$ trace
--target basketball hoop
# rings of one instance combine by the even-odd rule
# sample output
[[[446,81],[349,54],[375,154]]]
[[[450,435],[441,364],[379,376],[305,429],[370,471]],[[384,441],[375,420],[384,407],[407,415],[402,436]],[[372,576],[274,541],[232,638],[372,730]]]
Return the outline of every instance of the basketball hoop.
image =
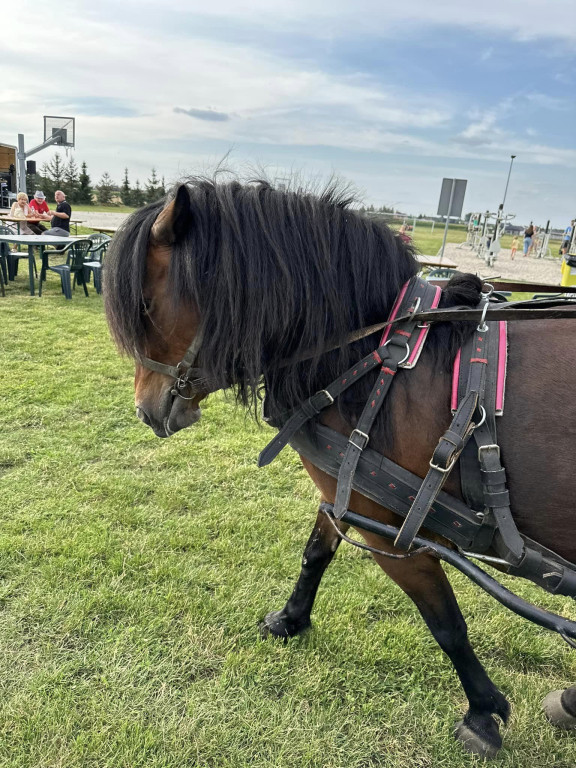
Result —
[[[67,149],[75,146],[75,118],[71,117],[51,116],[44,116],[44,141],[54,140],[54,144],[65,147]]]

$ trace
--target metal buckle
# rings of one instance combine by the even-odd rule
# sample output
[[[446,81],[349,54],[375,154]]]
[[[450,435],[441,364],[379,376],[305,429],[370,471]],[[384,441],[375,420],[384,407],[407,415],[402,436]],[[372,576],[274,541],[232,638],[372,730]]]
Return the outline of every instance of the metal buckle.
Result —
[[[498,457],[500,457],[500,446],[497,444],[486,444],[488,445],[483,445],[478,447],[478,457],[479,461],[481,461],[481,457],[482,451],[496,448]]]
[[[349,442],[362,452],[368,443],[369,439],[369,435],[355,428],[350,435]],[[356,435],[362,438],[362,444],[357,444],[359,443],[354,442],[353,437]]]
[[[324,404],[319,405],[319,410],[320,410],[334,403],[334,397],[326,390],[318,390],[310,399],[315,409],[317,407],[315,402],[316,397],[320,395],[324,396],[328,398],[328,402]]]
[[[454,456],[449,464],[446,468],[441,467],[433,463],[433,459],[430,460],[429,465],[431,468],[436,470],[444,474],[450,472],[457,460],[460,454],[456,454],[458,455]],[[447,441],[450,442],[452,441]]]

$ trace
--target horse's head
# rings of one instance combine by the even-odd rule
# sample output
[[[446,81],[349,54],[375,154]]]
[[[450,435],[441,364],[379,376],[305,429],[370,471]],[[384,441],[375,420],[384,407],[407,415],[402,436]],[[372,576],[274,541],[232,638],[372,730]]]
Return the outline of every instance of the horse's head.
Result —
[[[160,437],[167,437],[180,430],[197,422],[201,418],[200,401],[208,394],[197,361],[198,355],[200,318],[196,307],[184,301],[176,301],[169,287],[170,265],[173,247],[189,214],[189,197],[185,187],[181,187],[177,195],[154,219],[148,240],[145,266],[141,274],[138,342],[135,348],[135,400],[137,416]],[[107,301],[110,320],[110,303],[116,304],[112,314],[117,314],[123,297],[116,284],[116,295],[111,301]],[[126,347],[125,338],[121,337],[121,344]],[[116,275],[116,283],[123,277]],[[111,328],[115,331],[112,317]]]
[[[368,340],[353,350],[344,342],[350,331],[374,324],[387,316],[399,289],[417,270],[410,246],[403,243],[382,223],[347,208],[347,199],[331,186],[320,196],[304,191],[275,190],[265,182],[238,183],[193,179],[180,186],[171,200],[151,204],[133,214],[116,235],[107,256],[104,292],[109,326],[120,348],[136,360],[135,390],[138,416],[163,438],[200,420],[200,401],[210,392],[220,388],[232,389],[237,401],[256,412],[264,385],[270,416],[283,414],[338,375],[352,353],[361,357]],[[327,344],[335,351],[326,354]],[[298,361],[287,367],[286,360]]]

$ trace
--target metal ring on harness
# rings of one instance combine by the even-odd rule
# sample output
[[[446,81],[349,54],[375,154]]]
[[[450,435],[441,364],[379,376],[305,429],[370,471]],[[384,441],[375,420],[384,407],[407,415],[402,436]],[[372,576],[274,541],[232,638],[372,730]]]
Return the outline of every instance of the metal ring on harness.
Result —
[[[481,298],[485,301],[483,308],[482,315],[478,326],[476,331],[485,332],[489,329],[485,321],[486,316],[489,305],[489,298],[494,291],[494,286],[489,283],[484,283],[483,285],[487,286],[490,290],[486,292],[481,292]]]
[[[411,352],[408,342],[405,343],[406,349],[406,355],[399,361],[398,361],[397,365],[400,366],[405,362],[407,361],[410,356]],[[392,339],[390,339],[384,343],[383,347],[387,346],[391,343]]]

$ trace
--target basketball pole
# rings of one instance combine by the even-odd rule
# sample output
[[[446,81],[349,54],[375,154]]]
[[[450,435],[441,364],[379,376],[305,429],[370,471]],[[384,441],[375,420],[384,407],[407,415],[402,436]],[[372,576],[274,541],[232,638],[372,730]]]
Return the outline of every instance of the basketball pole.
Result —
[[[48,139],[41,144],[26,152],[24,142],[24,134],[18,134],[18,148],[17,157],[18,171],[17,188],[18,192],[23,192],[27,194],[26,183],[26,160],[34,154],[50,146],[63,144],[62,136],[58,135],[52,137]]]

